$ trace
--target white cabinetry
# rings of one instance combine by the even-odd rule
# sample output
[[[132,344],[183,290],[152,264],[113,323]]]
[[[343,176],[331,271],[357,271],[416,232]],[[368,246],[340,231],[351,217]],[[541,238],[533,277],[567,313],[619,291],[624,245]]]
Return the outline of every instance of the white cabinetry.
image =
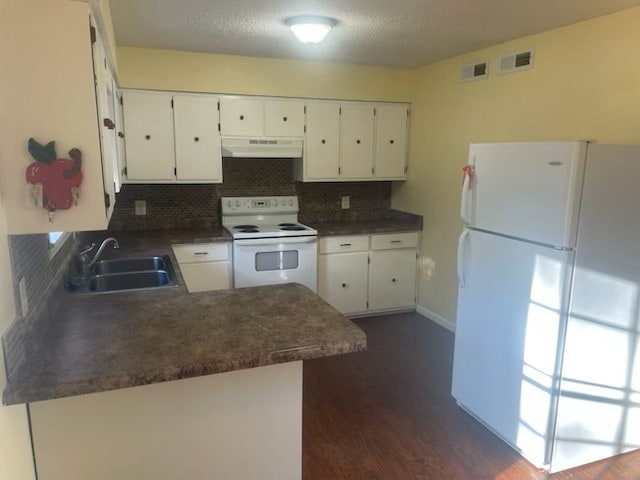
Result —
[[[381,180],[405,180],[406,169],[408,120],[409,104],[383,104],[367,102],[342,102],[315,100],[307,101],[306,114],[306,143],[304,159],[296,164],[296,179],[304,181],[358,181]]]
[[[407,143],[408,105],[378,105],[376,109],[375,150],[375,179],[405,179]]]
[[[357,236],[355,237],[330,237],[321,239],[318,266],[319,283],[318,288],[319,295],[342,313],[349,314],[367,311],[367,282],[368,278],[369,244],[369,236]]]
[[[257,137],[303,137],[305,124],[305,104],[303,100],[267,99],[258,97],[224,96],[220,100],[220,120],[222,136]]]
[[[169,92],[123,91],[126,156],[126,171],[127,181],[132,183],[222,183],[222,165],[220,139],[218,128],[218,98],[210,95],[173,94]]]
[[[321,238],[319,246],[319,295],[344,314],[356,314],[399,310],[413,308],[415,304],[417,258],[419,239],[419,232],[406,233],[329,237]]]
[[[181,244],[172,246],[174,253],[187,288],[190,293],[225,289],[231,288],[230,244],[225,242],[206,244]]]
[[[351,103],[342,105],[341,128],[341,178],[350,180],[371,179],[373,174],[373,149],[374,127],[374,105],[367,103]]]
[[[222,181],[221,143],[217,125],[217,106],[218,102],[216,98],[179,95],[173,96],[174,104],[175,141],[176,157],[176,177],[178,181]]]
[[[93,36],[97,40],[101,32],[91,34],[90,23],[91,9],[88,2],[15,1],[2,3],[2,13],[0,17],[0,57],[2,61],[2,87],[0,91],[0,123],[3,129],[3,149],[0,161],[0,184],[8,234],[26,234],[60,231],[104,230],[108,224],[109,209],[105,209],[106,193],[113,205],[113,176],[108,165],[103,168],[100,137],[102,128],[96,100],[97,86],[94,82],[105,78],[101,68],[94,71],[91,41]],[[26,168],[34,161],[27,149],[27,140],[31,137],[43,145],[54,140],[57,158],[69,159],[69,151],[75,147],[81,151],[83,180],[79,190],[78,203],[65,210],[56,210],[50,222],[47,211],[27,196]],[[97,54],[101,55],[108,46],[101,45]],[[102,6],[93,1],[93,7],[99,12]]]
[[[340,172],[340,104],[336,102],[307,101],[306,112],[307,131],[306,140],[306,148],[304,161],[305,177],[309,179],[326,180],[335,180],[339,178]]]

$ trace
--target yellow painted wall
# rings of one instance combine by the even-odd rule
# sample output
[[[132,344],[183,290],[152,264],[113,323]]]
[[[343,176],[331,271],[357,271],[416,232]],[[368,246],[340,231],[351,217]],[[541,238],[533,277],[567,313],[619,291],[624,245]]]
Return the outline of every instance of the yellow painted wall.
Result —
[[[33,480],[35,477],[33,469],[28,423],[26,413],[26,407],[22,405],[8,407],[0,405],[0,479],[23,480]],[[15,317],[15,312],[6,222],[4,206],[0,197],[0,337],[4,333]],[[6,381],[4,371],[4,356],[0,353],[0,391],[4,390]]]
[[[127,47],[118,47],[117,54],[121,87],[185,91],[283,96],[353,99],[357,100],[408,101],[412,70],[406,69],[351,65],[333,63],[223,55],[203,53]]]
[[[466,163],[469,142],[486,142],[565,140],[589,138],[604,143],[640,143],[640,56],[637,51],[640,40],[640,7],[513,41],[418,69],[413,75],[411,137],[408,181],[395,185],[392,206],[424,215],[423,258],[436,261],[432,278],[420,277],[419,304],[450,321],[455,321],[457,287],[455,268],[457,239],[462,227],[458,214],[461,169]],[[534,69],[527,71],[503,75],[496,75],[499,56],[522,48],[534,48]],[[459,82],[460,65],[486,59],[491,63],[489,79],[466,83]]]

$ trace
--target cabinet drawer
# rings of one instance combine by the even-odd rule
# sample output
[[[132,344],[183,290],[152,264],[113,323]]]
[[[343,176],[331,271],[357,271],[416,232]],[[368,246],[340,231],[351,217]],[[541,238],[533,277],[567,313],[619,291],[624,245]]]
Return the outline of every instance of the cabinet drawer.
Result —
[[[369,238],[366,234],[362,236],[349,236],[327,237],[320,238],[319,243],[319,254],[330,253],[360,251],[367,251],[369,248]]]
[[[179,264],[186,263],[195,263],[217,261],[224,261],[229,259],[229,245],[226,241],[221,243],[201,244],[189,244],[173,245],[172,247],[177,260]]]
[[[418,241],[419,233],[415,232],[411,232],[409,233],[383,234],[381,235],[372,235],[371,244],[371,250],[379,250],[401,248],[418,248]]]

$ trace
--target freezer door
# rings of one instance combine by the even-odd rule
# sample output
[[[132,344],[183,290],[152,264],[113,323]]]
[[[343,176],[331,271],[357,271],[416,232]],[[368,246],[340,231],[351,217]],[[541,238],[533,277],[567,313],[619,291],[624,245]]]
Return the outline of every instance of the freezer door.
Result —
[[[585,175],[573,290],[564,353],[557,435],[551,469],[556,471],[591,462],[640,447],[640,220],[639,207],[640,148],[631,146],[590,145]]]
[[[552,382],[555,377],[558,342],[566,314],[567,265],[572,261],[573,252],[558,250],[468,229],[460,244],[459,260],[462,264],[459,269],[462,285],[459,290],[454,359],[452,394],[461,405],[512,446],[516,447],[533,464],[541,466],[545,463],[550,417],[554,409]]]
[[[581,189],[587,143],[583,142],[556,143],[470,144],[469,163],[472,168],[471,180],[466,175],[462,193],[462,217],[467,226],[553,246],[574,247]]]

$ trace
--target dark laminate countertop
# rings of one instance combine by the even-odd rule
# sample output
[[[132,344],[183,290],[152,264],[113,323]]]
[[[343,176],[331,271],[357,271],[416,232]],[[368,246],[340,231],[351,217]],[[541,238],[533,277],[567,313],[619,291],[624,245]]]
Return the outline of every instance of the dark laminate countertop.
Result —
[[[10,379],[4,392],[4,404],[24,403],[149,384],[280,363],[359,351],[366,349],[366,336],[360,329],[306,287],[297,283],[221,291],[188,294],[184,288],[102,295],[67,295],[53,316],[53,322],[38,348]]]
[[[422,220],[420,216],[419,219],[409,219],[387,218],[383,219],[343,222],[338,221],[316,222],[311,222],[308,224],[318,230],[319,236],[354,235],[365,234],[388,233],[399,232],[422,231]]]

